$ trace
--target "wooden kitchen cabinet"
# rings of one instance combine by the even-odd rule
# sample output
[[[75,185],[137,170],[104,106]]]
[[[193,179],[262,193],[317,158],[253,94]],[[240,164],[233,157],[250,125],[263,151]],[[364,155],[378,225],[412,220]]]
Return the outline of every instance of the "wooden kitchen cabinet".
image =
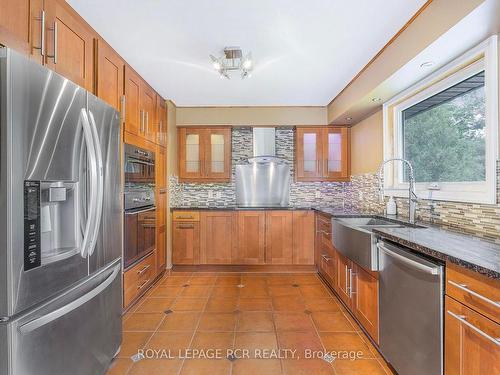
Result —
[[[141,80],[141,88],[140,92],[142,116],[143,128],[143,137],[149,141],[157,143],[157,125],[155,124],[156,110],[156,93],[145,81]]]
[[[124,79],[125,61],[102,39],[98,39],[95,44],[96,62],[97,62],[95,82],[95,94],[100,98],[119,111],[122,111],[122,100],[124,93]]]
[[[231,175],[231,129],[218,127],[180,127],[178,131],[179,163],[179,180],[186,182],[226,182],[230,181]]]
[[[344,302],[347,306],[351,307],[352,303],[351,297],[352,271],[352,262],[347,258],[341,254],[337,252],[337,270],[336,274],[337,278],[337,291],[339,296]]]
[[[377,344],[379,341],[379,318],[378,314],[379,310],[378,301],[378,279],[364,269],[352,262],[352,285],[349,287],[352,288],[352,307],[353,313]]]
[[[315,213],[311,210],[304,211],[293,211],[292,217],[293,223],[293,264],[312,265],[314,264],[315,234]]]
[[[236,244],[236,224],[235,213],[231,211],[202,211],[200,214],[200,264],[231,264],[233,254]]]
[[[43,5],[43,0],[2,0],[0,14],[0,44],[12,48],[29,56],[40,63],[43,63],[42,51],[45,52],[42,48],[42,29],[44,26],[42,22],[42,17],[44,12]]]
[[[297,181],[348,181],[350,177],[349,128],[345,127],[297,127],[296,134],[296,152],[295,156],[296,178]]]
[[[284,211],[272,210],[266,212],[266,218],[265,239],[266,243],[265,258],[266,263],[271,264],[293,264],[293,247],[294,243],[293,238],[293,215],[292,211]]]
[[[491,320],[463,304],[446,295],[445,298],[445,351],[444,367],[446,375],[465,374],[469,375],[492,374],[500,374],[500,351],[499,346],[500,328],[500,324],[496,321]]]
[[[200,231],[199,222],[183,222],[173,221],[172,240],[172,261],[174,265],[192,265],[199,264],[200,258]]]
[[[161,96],[157,95],[156,110],[156,115],[157,137],[157,144],[163,147],[167,147],[167,108],[165,100]]]
[[[79,85],[92,92],[94,88],[93,74],[94,72],[94,60],[93,56],[94,44],[94,39],[98,36],[87,23],[63,0],[44,0],[44,7],[46,11],[46,33],[45,37],[47,50],[45,57],[45,62],[48,67]]]
[[[235,251],[232,262],[234,264],[265,264],[265,211],[237,211],[237,246],[235,247]]]

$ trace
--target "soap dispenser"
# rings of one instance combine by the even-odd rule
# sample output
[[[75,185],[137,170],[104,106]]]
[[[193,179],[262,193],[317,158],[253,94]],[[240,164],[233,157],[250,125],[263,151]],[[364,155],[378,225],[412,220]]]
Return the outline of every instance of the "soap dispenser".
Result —
[[[386,208],[386,214],[389,215],[396,215],[397,213],[397,206],[393,196],[390,196],[390,198],[387,203]]]

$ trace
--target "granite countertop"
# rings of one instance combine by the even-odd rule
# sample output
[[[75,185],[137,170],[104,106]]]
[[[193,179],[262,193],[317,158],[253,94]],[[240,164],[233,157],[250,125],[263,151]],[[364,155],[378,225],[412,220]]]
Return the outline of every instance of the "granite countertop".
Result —
[[[420,223],[422,227],[377,228],[373,230],[376,235],[407,247],[414,251],[442,261],[447,261],[469,269],[494,279],[500,279],[500,245],[492,243],[474,236],[457,233],[426,223]],[[266,207],[244,208],[233,206],[225,206],[217,207],[175,207],[170,210],[313,210],[334,217],[351,217],[368,216],[379,217],[400,222],[407,223],[407,220],[396,216],[357,212],[331,207],[297,207],[293,206],[283,207]]]

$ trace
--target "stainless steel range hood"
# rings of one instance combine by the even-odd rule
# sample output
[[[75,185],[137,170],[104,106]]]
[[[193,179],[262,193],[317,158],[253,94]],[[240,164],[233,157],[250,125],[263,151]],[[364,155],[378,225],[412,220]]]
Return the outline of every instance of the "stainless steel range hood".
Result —
[[[290,173],[290,169],[286,160],[276,157],[275,140],[275,128],[253,128],[253,158],[249,158],[247,164],[236,165],[236,202],[238,206],[247,207],[281,207],[289,205]]]

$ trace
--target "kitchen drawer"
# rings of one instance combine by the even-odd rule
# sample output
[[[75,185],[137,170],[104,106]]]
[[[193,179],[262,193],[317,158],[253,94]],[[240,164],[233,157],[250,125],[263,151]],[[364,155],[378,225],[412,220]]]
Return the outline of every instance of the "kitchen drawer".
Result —
[[[173,214],[173,221],[199,221],[200,219],[200,213],[196,211],[174,211]]]
[[[124,290],[124,306],[126,307],[141,294],[156,277],[156,251],[154,251],[138,263],[129,269],[124,274],[124,280],[123,284]]]
[[[477,273],[447,262],[446,269],[446,294],[500,324],[500,281],[488,278]]]
[[[336,287],[336,273],[337,269],[336,260],[336,254],[334,250],[328,247],[323,245],[321,248],[319,256],[319,271],[322,275],[327,281],[334,290]]]

